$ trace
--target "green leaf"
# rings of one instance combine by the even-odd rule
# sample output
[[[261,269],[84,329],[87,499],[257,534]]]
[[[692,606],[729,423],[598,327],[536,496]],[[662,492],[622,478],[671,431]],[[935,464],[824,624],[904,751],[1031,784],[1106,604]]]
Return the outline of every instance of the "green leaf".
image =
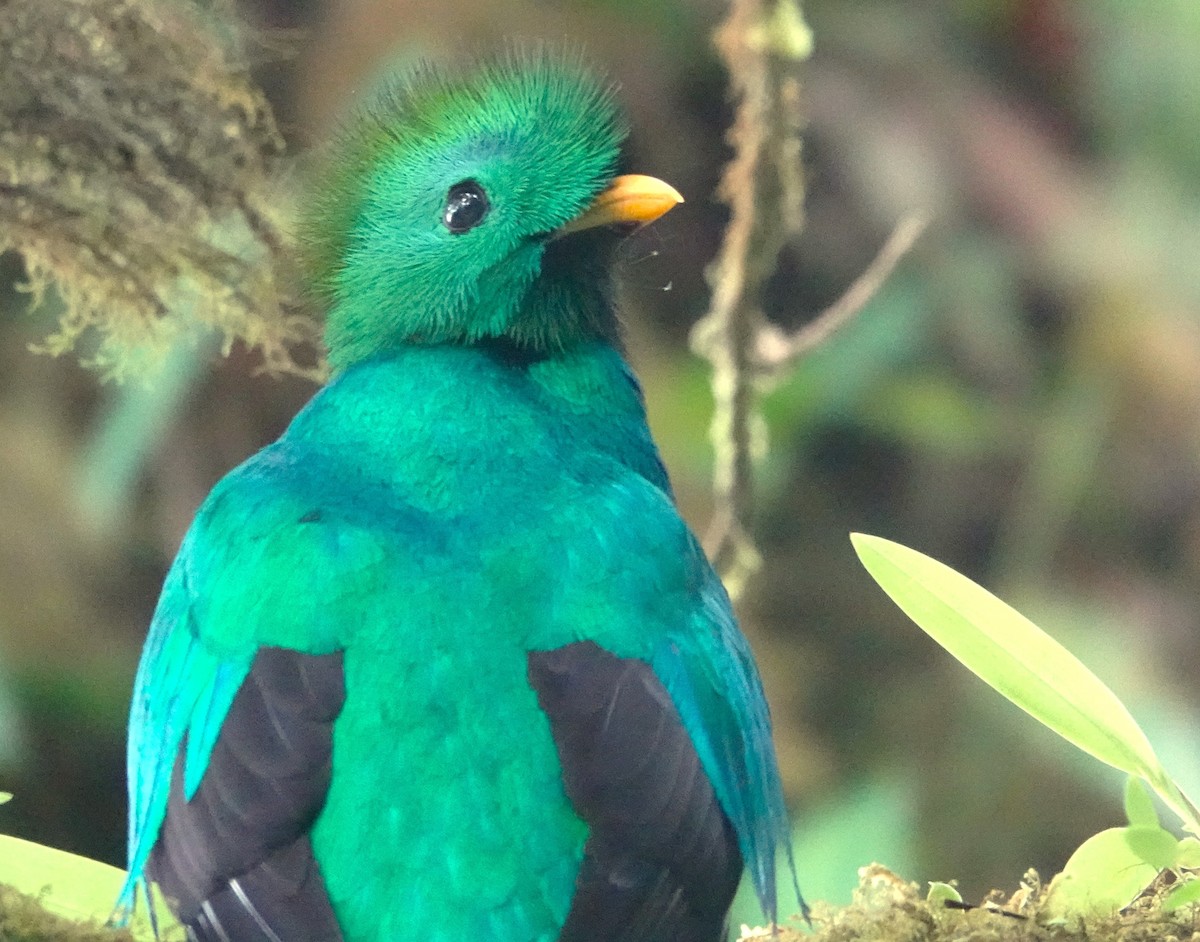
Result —
[[[1200,902],[1200,879],[1191,879],[1177,885],[1170,890],[1162,900],[1161,906],[1165,912],[1170,913],[1184,906]]]
[[[1200,869],[1200,840],[1189,836],[1180,840],[1177,849],[1175,867],[1185,869]]]
[[[882,588],[916,624],[989,685],[1064,738],[1101,761],[1127,773],[1145,778],[1173,809],[1187,821],[1194,820],[1184,799],[1161,765],[1145,735],[1118,698],[1071,653],[1018,612],[975,583],[936,560],[888,540],[857,533],[850,536],[863,565]]]
[[[1094,835],[1077,848],[1059,874],[1051,881],[1042,909],[1043,915],[1049,919],[1070,921],[1083,916],[1111,915],[1126,906],[1142,892],[1157,875],[1158,869],[1142,860],[1131,847],[1126,828],[1111,828]]]
[[[1133,827],[1125,828],[1125,838],[1134,854],[1141,860],[1159,870],[1169,869],[1175,866],[1178,855],[1178,838],[1160,827],[1154,827]]]
[[[1131,777],[1126,782],[1124,801],[1125,812],[1128,822],[1132,827],[1153,828],[1161,827],[1151,796],[1139,778]]]
[[[945,882],[931,881],[929,885],[929,890],[926,898],[928,903],[936,905],[941,905],[948,901],[962,903],[962,897],[955,887]]]
[[[13,794],[9,792],[0,791],[0,804],[6,803],[12,800]]]
[[[25,894],[38,896],[46,910],[73,920],[103,923],[113,915],[114,906],[126,876],[124,871],[103,863],[7,835],[0,835],[0,884],[6,884]],[[159,918],[160,938],[165,941],[184,938],[183,929],[171,916],[166,907],[160,904],[156,909]],[[137,939],[151,942],[154,936],[144,912],[139,912],[131,922],[130,929]]]

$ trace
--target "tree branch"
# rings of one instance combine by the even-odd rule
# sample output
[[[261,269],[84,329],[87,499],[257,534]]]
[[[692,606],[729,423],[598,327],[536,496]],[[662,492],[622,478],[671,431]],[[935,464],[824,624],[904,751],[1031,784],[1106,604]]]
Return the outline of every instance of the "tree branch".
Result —
[[[811,37],[794,0],[733,0],[730,15],[715,34],[715,43],[730,72],[731,85],[738,104],[730,139],[736,154],[726,168],[718,191],[732,211],[720,253],[708,272],[713,291],[710,310],[693,331],[692,348],[712,362],[715,409],[711,434],[716,452],[714,478],[716,512],[706,540],[707,550],[734,593],[757,566],[758,557],[745,526],[751,507],[751,446],[755,412],[752,356],[763,321],[761,294],[780,250],[803,226],[804,185],[802,176],[800,90],[796,69],[811,51]]]
[[[753,504],[753,458],[761,427],[755,382],[765,374],[777,375],[859,313],[916,239],[926,223],[915,216],[902,221],[874,261],[835,305],[790,336],[766,322],[762,309],[763,290],[782,248],[798,236],[804,225],[804,181],[801,155],[802,99],[798,70],[811,51],[812,39],[796,0],[732,0],[729,16],[715,33],[715,42],[728,71],[737,109],[729,138],[735,152],[722,177],[718,193],[732,210],[722,246],[708,273],[713,292],[710,309],[693,331],[692,348],[711,362],[714,411],[711,432],[714,449],[714,515],[705,539],[706,549],[733,596],[761,563],[749,531]]]
[[[822,345],[837,331],[858,315],[880,289],[902,258],[909,252],[928,224],[928,218],[918,214],[910,214],[899,222],[874,259],[839,299],[798,330],[788,333],[771,324],[764,325],[758,333],[755,363],[762,373],[775,374],[786,370],[804,355]]]

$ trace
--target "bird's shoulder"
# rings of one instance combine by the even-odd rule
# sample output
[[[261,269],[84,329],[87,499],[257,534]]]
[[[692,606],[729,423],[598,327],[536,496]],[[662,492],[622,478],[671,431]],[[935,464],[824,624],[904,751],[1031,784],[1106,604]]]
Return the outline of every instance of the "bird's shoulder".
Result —
[[[299,655],[330,655],[344,648],[345,612],[354,605],[354,596],[377,596],[384,546],[377,533],[344,511],[345,501],[321,497],[330,490],[319,454],[288,441],[286,435],[230,472],[215,486],[198,511],[167,576],[151,625],[136,681],[130,723],[131,814],[130,823],[130,876],[121,898],[129,904],[165,813],[172,767],[186,735],[185,793],[194,794],[227,712],[259,653],[265,648],[286,649]]]
[[[402,513],[376,514],[360,493],[356,501],[347,497],[350,488],[322,471],[322,456],[311,448],[298,447],[284,437],[233,470],[215,486],[198,511],[173,566],[175,593],[164,593],[163,604],[186,607],[197,638],[217,654],[233,654],[266,645],[292,648],[309,653],[325,653],[342,646],[339,630],[346,605],[372,593],[382,578],[381,565],[397,544],[381,532],[380,519],[405,521],[416,533],[421,522]]]

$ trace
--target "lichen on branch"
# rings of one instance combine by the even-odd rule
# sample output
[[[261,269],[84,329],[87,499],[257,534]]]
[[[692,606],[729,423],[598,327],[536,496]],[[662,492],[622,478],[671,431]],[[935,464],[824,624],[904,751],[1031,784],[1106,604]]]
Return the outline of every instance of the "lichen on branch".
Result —
[[[75,921],[49,911],[38,898],[21,893],[0,883],[0,939],[4,942],[138,942],[129,931],[107,927],[95,922]]]
[[[712,289],[711,309],[692,331],[692,348],[711,362],[714,411],[711,433],[714,449],[714,515],[704,544],[731,594],[736,596],[761,562],[750,533],[753,499],[753,464],[756,453],[765,450],[765,431],[756,406],[760,384],[784,375],[805,354],[821,344],[862,309],[923,231],[926,222],[916,215],[902,220],[875,260],[836,303],[800,329],[790,334],[767,322],[762,307],[763,292],[783,247],[798,237],[804,225],[803,116],[799,69],[812,51],[812,38],[797,0],[732,0],[729,17],[717,30],[714,40],[729,72],[731,92],[738,109],[728,138],[735,151],[720,182],[719,196],[730,206],[730,217],[719,254],[707,273]]]
[[[758,557],[746,528],[752,496],[750,488],[755,414],[752,360],[759,332],[765,323],[760,299],[782,248],[802,230],[804,219],[804,184],[801,151],[802,112],[799,67],[811,52],[811,37],[795,0],[733,0],[728,18],[716,31],[715,42],[728,71],[737,110],[729,138],[735,152],[721,179],[719,195],[730,206],[730,217],[720,252],[708,271],[713,294],[708,314],[694,327],[692,347],[712,362],[715,407],[712,434],[715,450],[715,513],[705,546],[733,592],[758,565]]]

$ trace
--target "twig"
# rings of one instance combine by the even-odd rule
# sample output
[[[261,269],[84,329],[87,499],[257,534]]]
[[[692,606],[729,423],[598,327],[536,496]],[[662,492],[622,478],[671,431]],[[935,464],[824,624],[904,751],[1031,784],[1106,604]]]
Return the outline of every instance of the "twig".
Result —
[[[838,302],[792,335],[767,324],[762,311],[763,289],[776,264],[779,251],[803,230],[804,185],[800,135],[803,126],[798,68],[811,52],[811,37],[796,0],[731,0],[730,16],[716,31],[715,42],[728,69],[737,109],[730,140],[735,152],[723,175],[719,193],[730,207],[731,216],[721,248],[708,273],[713,292],[710,310],[693,331],[692,347],[713,364],[714,515],[705,539],[706,548],[732,595],[738,594],[761,561],[750,534],[753,493],[753,458],[761,427],[755,382],[766,374],[778,375],[804,354],[818,346],[862,309],[920,234],[926,222],[915,216],[902,221],[875,259]]]
[[[928,225],[928,218],[919,214],[911,214],[900,221],[872,261],[839,299],[798,330],[788,333],[771,324],[764,325],[758,333],[755,363],[763,373],[776,374],[790,367],[805,354],[822,345],[837,331],[859,314],[875,295],[903,257],[907,254]]]
[[[730,138],[736,153],[726,169],[719,190],[732,212],[719,255],[708,272],[713,294],[710,311],[693,331],[693,348],[712,362],[715,406],[712,433],[715,452],[714,486],[716,509],[705,547],[734,594],[758,565],[758,556],[745,526],[751,506],[751,451],[754,410],[752,358],[758,333],[764,322],[761,307],[762,290],[781,248],[802,229],[804,192],[800,151],[800,90],[795,71],[811,50],[811,38],[794,0],[733,0],[729,17],[718,30],[714,40],[728,69],[738,107]]]

